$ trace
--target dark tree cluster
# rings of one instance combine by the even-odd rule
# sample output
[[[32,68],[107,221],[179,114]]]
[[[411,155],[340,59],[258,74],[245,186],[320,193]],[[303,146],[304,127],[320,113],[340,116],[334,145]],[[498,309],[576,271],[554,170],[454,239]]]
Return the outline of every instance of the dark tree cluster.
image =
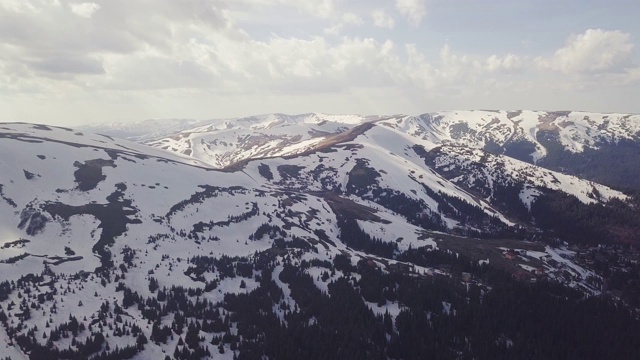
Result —
[[[252,205],[251,210],[242,214],[238,215],[229,215],[227,220],[223,221],[211,221],[207,223],[201,222],[193,225],[193,229],[190,234],[191,236],[196,237],[197,233],[201,233],[206,230],[210,230],[216,227],[223,227],[228,226],[235,223],[239,223],[247,220],[252,217],[259,215],[259,208],[257,203],[253,201]]]
[[[218,196],[222,193],[226,193],[231,195],[236,194],[243,194],[248,191],[244,188],[239,186],[235,186],[224,188],[208,185],[199,185],[199,187],[204,190],[195,193],[188,199],[186,199],[172,206],[166,216],[168,218],[180,211],[181,211],[189,205],[196,204],[201,204],[206,200],[210,198],[214,198]]]
[[[538,140],[547,150],[547,155],[539,161],[537,165],[590,180],[616,188],[640,191],[640,145],[638,140],[619,139],[615,142],[602,141],[596,144],[597,148],[585,147],[584,152],[576,153],[566,150],[559,140],[559,135],[555,132],[543,131],[538,134]]]
[[[386,242],[371,236],[360,228],[355,219],[343,217],[338,218],[338,225],[341,231],[340,236],[341,239],[345,244],[354,249],[364,251],[368,253],[388,258],[393,258],[394,254],[398,248],[396,242]]]
[[[538,226],[544,229],[553,231],[556,236],[566,241],[579,244],[603,244],[616,242],[634,244],[640,244],[640,208],[635,204],[614,199],[605,205],[597,203],[591,204],[585,204],[573,196],[560,192],[550,191],[540,197],[532,204],[531,212]]]

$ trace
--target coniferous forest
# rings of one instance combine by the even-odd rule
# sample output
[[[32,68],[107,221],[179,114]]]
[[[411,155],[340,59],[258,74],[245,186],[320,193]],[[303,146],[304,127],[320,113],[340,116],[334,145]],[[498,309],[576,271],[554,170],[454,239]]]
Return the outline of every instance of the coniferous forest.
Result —
[[[302,253],[294,249],[283,258],[274,257],[272,252],[263,253],[253,259],[195,257],[189,260],[193,275],[217,269],[223,277],[250,279],[256,274],[257,287],[250,291],[226,295],[219,305],[203,300],[202,294],[216,289],[216,282],[204,290],[180,287],[160,288],[152,276],[149,282],[150,297],[142,296],[121,285],[117,288],[124,296],[121,304],[104,302],[99,316],[88,328],[74,317],[53,329],[17,336],[19,346],[30,350],[29,359],[130,359],[150,343],[176,343],[173,353],[166,355],[165,359],[192,359],[215,358],[217,354],[231,351],[236,359],[612,359],[635,359],[640,352],[640,344],[636,338],[640,331],[640,322],[627,306],[602,297],[585,297],[583,293],[549,281],[528,282],[515,280],[509,273],[446,252],[417,249],[402,254],[399,259],[410,260],[418,266],[450,266],[453,276],[422,276],[402,271],[385,271],[370,261],[361,260],[356,266],[344,255],[338,255],[330,262],[308,262],[297,257]],[[148,339],[139,328],[126,320],[130,309],[139,309],[154,330]],[[136,344],[117,349],[104,347],[105,335],[113,337],[132,337]],[[2,283],[0,296],[25,288],[25,281],[17,283]],[[74,348],[61,349],[51,344],[61,338],[73,339]],[[3,323],[19,321],[0,310],[0,319]],[[325,269],[314,279],[307,271],[311,266]],[[462,281],[454,274],[471,273],[472,280]],[[278,283],[287,285],[291,297],[285,298]],[[25,317],[32,306],[37,312],[37,305],[25,306]],[[48,337],[44,345],[35,338]],[[320,290],[316,283],[324,284],[326,291]]]

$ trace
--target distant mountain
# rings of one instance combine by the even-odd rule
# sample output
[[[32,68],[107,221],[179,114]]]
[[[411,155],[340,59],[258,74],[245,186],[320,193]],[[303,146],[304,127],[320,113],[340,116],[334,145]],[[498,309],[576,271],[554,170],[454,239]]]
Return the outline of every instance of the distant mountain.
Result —
[[[294,115],[275,114],[236,119],[202,122],[190,128],[186,123],[174,132],[164,131],[156,136],[146,136],[142,141],[149,145],[188,155],[208,163],[217,168],[222,168],[246,159],[296,155],[318,146],[324,146],[329,139],[364,123],[375,122],[402,132],[429,149],[439,145],[453,145],[479,149],[495,154],[503,155],[551,169],[620,188],[640,190],[640,157],[635,156],[640,150],[640,115],[577,112],[515,111],[449,111],[413,116],[400,115],[392,116],[367,116],[310,114]]]
[[[200,121],[188,119],[164,119],[160,120],[154,119],[150,119],[134,122],[99,123],[76,127],[78,130],[110,136],[133,141],[143,141],[147,139],[159,137],[163,136],[198,126],[198,125],[207,123],[210,121]]]
[[[575,176],[583,164],[568,169],[553,161],[569,154],[597,160],[596,168],[621,145],[628,151],[638,144],[638,116],[573,113],[470,111],[407,116],[270,115],[195,123],[190,121],[146,122],[131,126],[91,127],[104,135],[51,126],[17,123],[0,124],[0,338],[0,354],[15,359],[89,358],[93,359],[290,358],[523,358],[532,348],[541,349],[539,358],[628,358],[640,349],[630,337],[640,325],[628,311],[640,297],[633,284],[635,271],[632,250],[640,241],[640,212],[635,192],[596,183],[597,173],[585,178]],[[609,332],[605,336],[583,324],[584,318],[596,321]],[[580,341],[584,348],[560,347],[547,336],[556,336],[562,345]],[[613,291],[627,306],[610,305]],[[139,143],[113,137],[119,130]],[[619,160],[620,172],[625,165],[637,159]]]
[[[191,156],[204,161],[217,168],[223,168],[237,162],[250,159],[294,155],[299,154],[319,146],[323,146],[334,137],[349,131],[356,126],[368,122],[381,119],[379,117],[349,116],[340,116],[320,114],[305,114],[292,116],[281,114],[274,114],[229,120],[221,120],[212,122],[199,126],[145,141],[149,145]]]
[[[640,190],[640,115],[591,113],[584,112],[504,111],[451,111],[404,118],[398,125],[414,135],[438,144],[464,146],[483,150],[496,154],[501,154],[557,171],[563,172],[612,186]]]

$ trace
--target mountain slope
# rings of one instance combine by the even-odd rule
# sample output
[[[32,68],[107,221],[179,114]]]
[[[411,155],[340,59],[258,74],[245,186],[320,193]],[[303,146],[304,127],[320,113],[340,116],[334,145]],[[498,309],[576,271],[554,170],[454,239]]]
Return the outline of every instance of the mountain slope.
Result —
[[[204,161],[215,167],[222,168],[246,159],[300,154],[309,149],[328,141],[336,135],[352,129],[356,125],[376,119],[357,116],[336,116],[320,114],[306,114],[294,116],[278,114],[238,119],[217,121],[206,125],[182,131],[171,136],[145,142],[149,145],[174,152],[185,154]]]
[[[638,115],[576,112],[512,111],[451,111],[423,115],[416,117],[407,117],[398,123],[399,126],[414,127],[412,134],[417,136],[426,135],[435,142],[469,146],[476,148],[502,147],[506,152],[508,146],[524,142],[531,143],[533,151],[528,154],[535,160],[543,158],[546,154],[545,146],[539,139],[541,133],[549,132],[558,134],[561,142],[565,149],[574,152],[581,152],[588,148],[597,148],[601,142],[615,142],[625,139],[637,140],[640,128]]]
[[[216,135],[233,142],[227,157],[196,158],[122,140],[44,125],[0,124],[0,202],[0,323],[0,338],[8,339],[6,354],[34,359],[82,357],[101,358],[183,359],[209,356],[258,358],[265,354],[272,358],[288,358],[301,340],[325,352],[327,358],[366,356],[403,358],[409,336],[404,327],[430,312],[445,329],[456,329],[475,341],[487,341],[489,348],[516,356],[500,344],[518,331],[488,330],[481,335],[459,327],[456,312],[466,313],[474,307],[489,314],[480,295],[507,283],[524,299],[528,289],[504,279],[503,272],[522,280],[547,279],[553,299],[577,299],[602,293],[602,276],[584,263],[578,263],[578,253],[554,242],[526,242],[559,229],[537,220],[538,201],[553,193],[575,200],[577,208],[619,209],[621,203],[635,217],[628,195],[595,183],[530,165],[503,155],[436,142],[434,138],[408,130],[409,118],[326,118],[310,115],[301,117],[270,116],[185,133],[187,139],[213,143]],[[461,352],[482,357],[462,341],[425,336],[417,341],[435,346],[429,351],[445,358]],[[246,133],[269,139],[257,153]],[[213,169],[211,159],[218,165],[231,164],[224,169]],[[415,356],[426,356],[425,349],[416,349]]]
[[[345,252],[352,254],[354,261],[367,255],[348,249],[339,239],[337,221],[331,206],[322,197],[262,186],[252,174],[241,172],[221,172],[190,164],[194,161],[166,153],[164,157],[154,156],[157,151],[149,147],[149,155],[138,151],[139,145],[97,136],[87,136],[59,128],[18,124],[4,124],[0,138],[3,153],[12,155],[1,160],[0,181],[3,201],[0,205],[2,246],[0,253],[0,263],[4,280],[21,283],[21,289],[30,289],[30,297],[46,299],[27,312],[28,307],[7,307],[3,315],[20,319],[21,329],[5,323],[6,331],[25,349],[36,346],[29,338],[29,329],[45,329],[47,323],[59,326],[75,315],[90,318],[100,318],[101,306],[108,304],[119,289],[125,288],[145,298],[154,294],[149,284],[157,282],[163,286],[186,286],[210,292],[206,299],[214,304],[223,300],[226,294],[254,289],[257,284],[251,271],[243,276],[196,270],[199,258],[209,261],[229,261],[229,257],[253,258],[255,254],[280,248],[287,254],[289,245],[311,250],[305,258],[325,261]],[[378,211],[364,207],[373,215],[368,220],[388,223],[390,217],[397,225],[394,235],[407,237],[405,244],[436,245],[428,239],[417,240],[415,235],[420,229],[393,215],[375,215]],[[129,326],[145,327],[147,317],[138,311],[128,309]],[[117,336],[110,348],[136,346],[136,336]],[[145,347],[145,356],[152,358],[170,345],[158,344]],[[61,304],[69,295],[73,290],[75,304]],[[19,292],[11,291],[5,301],[15,301]],[[68,290],[55,291],[61,282]],[[149,329],[142,332],[149,338],[151,334]],[[104,326],[118,325],[108,320]],[[36,277],[32,283],[28,279],[27,275]],[[117,304],[129,301],[122,297]],[[221,291],[211,293],[212,287]]]
[[[451,145],[481,149],[496,154],[501,154],[553,170],[570,174],[612,186],[640,190],[640,184],[635,173],[640,160],[637,156],[640,142],[640,115],[575,112],[513,111],[450,111],[423,115],[415,117],[410,116],[394,121],[384,122],[389,126],[396,127],[412,135],[439,145]]]
[[[292,115],[275,114],[228,120],[216,120],[190,129],[184,128],[171,135],[148,141],[150,145],[181,152],[203,146],[218,153],[233,154],[235,159],[269,155],[258,151],[251,153],[241,153],[257,143],[269,147],[269,137],[285,136],[289,141],[279,144],[281,148],[294,143],[304,143],[312,139],[347,130],[362,122],[382,120],[384,125],[396,128],[409,135],[432,143],[464,146],[507,155],[529,162],[537,162],[547,156],[556,143],[565,151],[576,154],[625,141],[638,141],[640,134],[640,115],[577,112],[513,111],[449,111],[412,116],[397,115],[393,117],[313,114]],[[227,165],[215,156],[211,163],[215,166]],[[202,157],[206,150],[202,150],[193,157]],[[247,144],[247,137],[255,142]],[[245,144],[246,149],[235,149]],[[226,143],[218,148],[220,142]],[[208,137],[214,140],[208,142]]]
[[[201,126],[189,128],[185,126],[172,133],[164,132],[155,138],[145,137],[147,144],[167,150],[191,156],[220,169],[248,159],[301,154],[314,148],[324,146],[327,140],[352,129],[359,124],[374,122],[393,128],[412,137],[414,142],[430,148],[440,145],[452,145],[484,150],[494,154],[504,155],[540,166],[618,188],[640,190],[640,157],[636,156],[640,150],[640,115],[578,112],[514,111],[449,111],[412,116],[399,115],[390,117],[313,114],[291,115],[276,114],[229,120],[202,122]]]

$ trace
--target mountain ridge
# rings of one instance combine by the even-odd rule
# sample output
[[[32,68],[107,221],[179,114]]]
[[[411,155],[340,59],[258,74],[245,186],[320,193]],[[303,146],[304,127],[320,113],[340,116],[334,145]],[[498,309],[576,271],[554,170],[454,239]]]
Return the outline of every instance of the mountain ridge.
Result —
[[[266,155],[258,153],[246,153],[247,149],[234,149],[235,142],[242,142],[242,137],[251,137],[257,144],[266,147],[262,150],[270,157],[288,153],[286,146],[312,147],[316,141],[324,135],[344,131],[354,125],[368,121],[404,128],[404,132],[435,144],[457,144],[509,155],[533,163],[545,158],[549,146],[546,139],[538,139],[538,135],[545,137],[549,135],[555,136],[562,149],[572,154],[581,153],[588,149],[598,149],[601,145],[627,140],[637,141],[640,131],[640,116],[632,114],[573,112],[569,111],[555,112],[519,110],[515,111],[475,111],[471,110],[428,113],[416,116],[404,115],[378,116],[340,115],[329,115],[317,113],[294,115],[274,114],[204,122],[193,128],[184,127],[178,131],[151,139],[147,138],[143,141],[150,145],[189,155],[208,162],[215,167],[223,167],[240,159]],[[292,133],[285,139],[280,132],[276,137],[269,133],[270,128],[287,126]],[[296,125],[307,124],[309,128],[293,129]],[[335,124],[324,129],[325,122]],[[309,135],[304,130],[317,132]],[[260,133],[262,140],[254,134]]]
[[[405,336],[401,324],[428,312],[472,339],[485,339],[494,351],[514,355],[497,340],[504,336],[517,343],[516,332],[508,330],[506,335],[487,329],[486,335],[464,333],[455,314],[471,311],[470,304],[490,313],[479,294],[500,294],[501,283],[519,289],[524,300],[529,285],[550,291],[556,299],[607,299],[609,275],[585,256],[595,244],[607,248],[639,243],[635,195],[486,149],[483,135],[444,121],[403,116],[324,119],[307,115],[285,119],[272,115],[243,122],[207,124],[176,133],[176,145],[191,140],[192,155],[162,149],[165,137],[150,141],[156,147],[66,128],[18,123],[0,123],[0,183],[0,269],[6,280],[0,283],[0,337],[9,339],[6,352],[13,357],[38,359],[62,357],[64,349],[96,359],[137,357],[182,359],[209,356],[258,358],[256,354],[284,357],[293,346],[277,334],[313,331],[305,341],[323,341],[325,335],[344,330],[331,320],[333,315],[353,316],[353,325],[364,319],[383,336],[364,335],[364,328],[353,328],[342,334],[359,334],[351,354],[375,353],[399,359]],[[479,354],[462,342],[454,341],[448,346],[439,346],[442,356],[458,353]],[[411,295],[420,289],[431,299],[420,306]],[[213,156],[207,146],[232,152],[227,158]],[[441,138],[423,130],[428,123],[440,130]],[[493,121],[477,117],[480,128]],[[632,292],[625,297],[630,304],[636,295]],[[509,300],[501,295],[492,301]],[[349,307],[347,314],[336,309]]]

